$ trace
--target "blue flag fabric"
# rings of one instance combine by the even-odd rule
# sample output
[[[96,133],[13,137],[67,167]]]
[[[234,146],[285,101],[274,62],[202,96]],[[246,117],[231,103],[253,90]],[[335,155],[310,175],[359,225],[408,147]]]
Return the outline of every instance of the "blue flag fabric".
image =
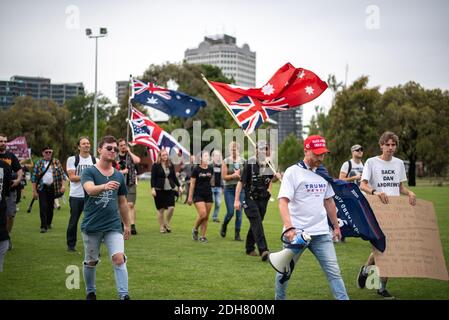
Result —
[[[201,107],[205,107],[206,103],[204,100],[192,97],[182,92],[171,90],[157,86],[152,83],[145,83],[136,79],[132,79],[132,92],[131,101],[139,103],[161,111],[171,116],[177,116],[186,118],[195,116]]]
[[[360,237],[364,240],[370,241],[372,245],[382,252],[384,252],[386,247],[386,238],[379,225],[373,211],[364,195],[356,184],[332,178],[325,167],[322,164],[315,172],[330,183],[335,193],[334,197],[334,201],[338,210],[337,215],[339,220],[340,228],[343,237]],[[305,164],[302,160],[300,163],[301,167],[305,168]],[[331,223],[328,224],[332,227]]]

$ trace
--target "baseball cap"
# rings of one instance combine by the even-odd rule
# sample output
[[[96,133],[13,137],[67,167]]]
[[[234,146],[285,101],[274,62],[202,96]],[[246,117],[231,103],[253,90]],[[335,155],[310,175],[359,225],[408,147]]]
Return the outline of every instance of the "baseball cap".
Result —
[[[307,150],[311,150],[314,154],[319,155],[330,152],[326,147],[326,142],[324,138],[318,135],[314,135],[307,137],[305,141],[304,142],[304,149]]]
[[[361,145],[357,144],[356,144],[351,147],[351,151],[355,151],[362,148],[363,150],[363,147]]]

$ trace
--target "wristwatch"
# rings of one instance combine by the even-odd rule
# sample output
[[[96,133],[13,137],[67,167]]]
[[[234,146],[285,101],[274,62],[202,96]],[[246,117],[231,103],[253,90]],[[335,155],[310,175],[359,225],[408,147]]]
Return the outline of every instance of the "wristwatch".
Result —
[[[371,193],[373,196],[375,191],[376,193],[376,189],[373,189]]]

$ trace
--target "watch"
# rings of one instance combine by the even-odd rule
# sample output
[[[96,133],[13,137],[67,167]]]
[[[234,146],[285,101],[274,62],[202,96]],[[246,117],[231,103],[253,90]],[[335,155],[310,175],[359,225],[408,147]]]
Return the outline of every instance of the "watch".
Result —
[[[376,193],[376,189],[373,189],[371,193],[373,196],[375,191]]]

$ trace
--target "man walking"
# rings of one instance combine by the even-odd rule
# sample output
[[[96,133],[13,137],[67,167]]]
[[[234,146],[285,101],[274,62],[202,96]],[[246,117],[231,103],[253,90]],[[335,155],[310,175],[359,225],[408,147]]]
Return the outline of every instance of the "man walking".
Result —
[[[126,257],[124,251],[124,240],[129,239],[130,231],[128,209],[126,198],[127,191],[124,177],[114,168],[112,164],[118,151],[116,139],[112,136],[105,136],[99,143],[98,149],[99,161],[93,166],[84,169],[81,175],[81,184],[86,192],[84,210],[84,217],[81,228],[84,244],[85,257],[83,273],[86,286],[87,300],[96,300],[96,266],[99,261],[99,252],[102,239],[106,245],[113,264],[118,295],[121,300],[129,300],[128,285],[128,274],[126,266]]]
[[[39,199],[40,219],[41,221],[40,232],[45,233],[52,228],[52,224],[54,209],[54,203],[55,195],[62,195],[65,191],[65,174],[62,166],[59,160],[53,158],[53,149],[49,146],[47,146],[42,149],[43,158],[36,162],[34,168],[31,178],[34,199]]]
[[[256,153],[256,157],[250,158],[244,166],[241,178],[237,185],[234,206],[236,210],[240,210],[242,205],[245,213],[249,220],[250,224],[246,239],[246,254],[250,256],[257,256],[255,249],[256,243],[262,261],[267,261],[269,252],[263,226],[263,221],[266,213],[268,202],[271,196],[269,189],[271,184],[275,179],[281,176],[276,173],[276,178],[273,172],[268,165],[268,159],[270,152],[268,144],[264,141],[260,141],[257,145]],[[240,194],[243,187],[245,199],[241,205],[240,201]]]
[[[130,217],[131,229],[131,234],[136,235],[137,231],[135,226],[136,214],[135,206],[136,200],[136,194],[137,190],[136,186],[137,180],[137,170],[136,165],[140,163],[141,159],[136,154],[132,153],[125,139],[121,137],[118,141],[119,152],[117,156],[116,161],[118,165],[118,170],[125,176],[126,180],[126,185],[128,190],[127,199]]]
[[[333,199],[334,191],[327,181],[315,172],[322,164],[325,156],[329,151],[326,147],[325,139],[320,136],[309,136],[304,142],[304,160],[297,164],[290,167],[285,171],[278,196],[280,213],[284,225],[285,237],[289,242],[293,241],[298,231],[302,230],[312,236],[308,247],[317,259],[327,278],[333,295],[337,300],[345,300],[349,299],[341,276],[333,242],[328,225],[328,217],[332,224],[334,237],[341,238],[341,234],[337,218],[336,207]],[[275,299],[280,300],[285,300],[287,285],[291,274],[285,275],[277,272],[275,283]],[[293,258],[294,265],[306,248],[302,248]]]
[[[360,189],[368,194],[377,195],[383,204],[389,204],[389,196],[399,196],[403,194],[408,196],[410,205],[416,205],[416,197],[415,193],[405,187],[404,184],[407,180],[404,163],[399,158],[393,157],[397,150],[399,142],[399,137],[392,132],[387,131],[382,134],[379,140],[379,144],[382,154],[378,156],[370,158],[366,161],[361,178],[361,184]],[[365,265],[361,267],[357,279],[357,285],[361,290],[365,287],[368,274],[368,267],[375,264],[374,255],[371,253]],[[388,278],[381,278],[380,289],[376,292],[385,299],[395,299],[386,289],[387,282]]]
[[[97,160],[90,153],[91,146],[88,137],[81,137],[78,141],[77,145],[79,152],[79,154],[68,158],[66,167],[68,176],[70,181],[70,192],[69,196],[70,212],[70,216],[66,234],[68,251],[76,251],[78,222],[84,207],[84,190],[81,184],[81,174],[83,170],[95,164]]]
[[[20,187],[20,184],[23,176],[23,172],[19,161],[13,153],[6,151],[7,137],[4,133],[0,133],[0,161],[2,161],[10,168],[11,172],[11,179],[12,179],[10,187],[8,189],[10,194],[7,194],[5,199],[6,203],[6,220],[7,222],[6,227],[8,234],[11,234],[17,209],[17,203],[16,205],[17,195],[17,191]],[[9,243],[8,250],[12,250],[12,242],[9,238]]]

